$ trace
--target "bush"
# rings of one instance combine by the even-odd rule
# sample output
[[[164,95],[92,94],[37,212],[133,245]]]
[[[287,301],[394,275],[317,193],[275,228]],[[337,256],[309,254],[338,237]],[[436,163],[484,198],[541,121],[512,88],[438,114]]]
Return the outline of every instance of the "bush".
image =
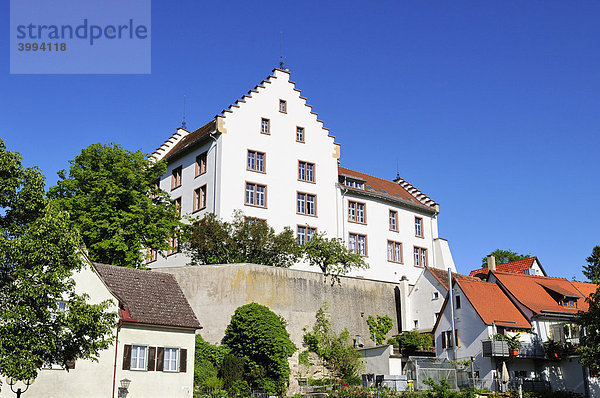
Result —
[[[317,312],[316,317],[316,321],[311,331],[305,332],[303,339],[304,344],[308,351],[313,352],[317,354],[331,375],[342,379],[352,376],[357,376],[363,365],[360,359],[360,355],[350,342],[350,334],[345,328],[339,335],[332,331],[326,304],[324,304]]]
[[[216,390],[221,390],[223,387],[223,383],[218,377],[218,372],[222,364],[224,358],[228,351],[226,347],[213,345],[207,342],[198,334],[195,338],[195,354],[194,377],[194,390],[206,394],[211,393]]]
[[[218,375],[223,381],[223,386],[225,390],[230,391],[232,388],[235,382],[242,380],[244,375],[244,360],[231,354],[226,354],[223,359],[221,366],[219,370]],[[237,386],[239,387],[239,383]]]
[[[286,329],[286,323],[284,319],[271,311],[265,306],[255,303],[251,303],[237,308],[226,330],[222,343],[227,346],[232,354],[244,359],[244,378],[252,388],[260,389],[272,394],[283,395],[286,391],[289,380],[290,369],[287,359],[295,352],[296,348],[292,342]]]
[[[393,338],[388,340],[388,344],[392,344],[399,349],[405,355],[409,355],[413,353],[417,350],[430,348],[433,343],[432,338],[430,334],[422,334],[415,330],[404,332],[402,334],[398,335]]]

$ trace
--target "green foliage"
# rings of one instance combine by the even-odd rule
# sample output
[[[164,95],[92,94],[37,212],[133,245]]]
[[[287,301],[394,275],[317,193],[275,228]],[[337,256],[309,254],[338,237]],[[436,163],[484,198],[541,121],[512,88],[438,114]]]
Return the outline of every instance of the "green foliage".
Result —
[[[367,269],[368,265],[360,255],[348,249],[343,243],[341,239],[335,238],[328,239],[322,234],[314,234],[312,238],[307,242],[303,246],[304,255],[309,264],[320,268],[324,275],[328,276],[331,275],[336,281],[338,276],[346,274],[353,269]]]
[[[133,152],[128,151],[115,144],[94,144],[84,149],[72,162],[68,173],[64,170],[60,171],[58,185],[49,189],[49,196],[55,199],[61,209],[67,211],[71,214],[73,225],[79,229],[91,260],[126,267],[142,267],[146,248],[169,250],[168,239],[177,233],[181,225],[177,208],[171,201],[167,193],[154,188],[154,184],[166,171],[166,163],[150,161],[141,151]]]
[[[369,316],[366,322],[367,322],[371,338],[377,345],[381,345],[385,340],[386,335],[391,329],[393,325],[392,319],[388,315],[382,316],[377,315],[376,320],[373,316]]]
[[[363,366],[360,360],[360,355],[350,341],[350,335],[346,328],[338,336],[331,328],[331,324],[327,310],[327,305],[325,302],[319,309],[316,314],[316,321],[311,331],[305,331],[303,338],[304,345],[308,351],[313,352],[318,355],[326,369],[330,372],[332,376],[343,378],[351,376],[356,376]]]
[[[287,332],[285,320],[271,311],[265,306],[255,303],[251,303],[237,308],[226,330],[222,343],[227,346],[232,354],[244,359],[245,363],[245,379],[252,388],[256,388],[279,395],[283,395],[287,388],[290,371],[288,359],[296,350]]]
[[[192,258],[192,264],[219,264],[242,263],[253,263],[287,268],[294,264],[301,256],[301,250],[295,238],[292,230],[286,227],[282,232],[277,234],[265,221],[257,220],[246,222],[241,212],[235,212],[233,222],[222,221],[213,214],[209,213],[186,228],[185,236],[188,241],[184,249]]]
[[[219,370],[218,375],[223,381],[223,385],[224,389],[229,391],[233,387],[234,383],[243,379],[244,371],[244,360],[231,354],[227,354],[223,359],[221,366]]]
[[[388,344],[392,344],[400,349],[400,352],[404,355],[412,355],[415,351],[423,349],[427,349],[431,347],[433,343],[432,338],[430,334],[422,334],[415,330],[407,331],[400,334],[391,339],[388,340]]]
[[[581,356],[580,360],[583,365],[596,368],[600,367],[600,286],[586,299],[589,306],[588,311],[579,315],[577,323],[586,328],[586,334],[580,338],[580,344],[576,352]],[[583,267],[583,274],[593,283],[600,285],[600,250],[600,246],[594,246],[592,253],[586,260],[588,264]]]
[[[514,349],[512,350],[518,349],[520,348],[522,344],[519,337],[519,334],[516,334],[512,335],[505,335],[505,339],[507,342],[509,349]]]
[[[311,366],[314,364],[310,362],[309,357],[310,352],[307,350],[305,350],[300,353],[298,358],[299,364],[306,366]]]
[[[223,389],[223,381],[219,379],[218,374],[225,357],[229,352],[227,347],[213,345],[207,342],[198,333],[195,337],[195,354],[194,377],[194,390],[205,394],[209,394],[215,391]]]
[[[76,359],[96,359],[100,351],[107,348],[112,340],[112,330],[116,323],[116,313],[107,311],[111,301],[94,304],[87,303],[88,296],[76,294],[72,275],[84,267],[81,238],[72,228],[68,215],[49,202],[44,194],[44,177],[37,168],[26,168],[22,166],[20,154],[6,150],[4,142],[0,139],[0,252],[0,374],[20,380],[36,377],[39,369],[43,364],[57,363],[65,366],[67,362]],[[65,301],[68,309],[64,312],[58,312],[58,301]]]
[[[527,258],[532,257],[532,254],[521,254],[508,250],[497,249],[491,253],[491,255],[495,256],[496,260],[496,264],[502,264]],[[487,268],[487,256],[482,257],[482,266]]]
[[[430,378],[423,383],[428,386],[428,390],[425,393],[425,397],[430,398],[460,398],[460,393],[456,391],[451,390],[448,382],[443,378],[438,385],[432,378]]]

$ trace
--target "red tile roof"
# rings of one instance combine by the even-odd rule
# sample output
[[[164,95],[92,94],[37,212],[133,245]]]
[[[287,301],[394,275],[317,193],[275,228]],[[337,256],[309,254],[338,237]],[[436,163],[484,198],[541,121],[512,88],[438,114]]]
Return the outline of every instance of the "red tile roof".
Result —
[[[583,282],[571,281],[571,283],[574,287],[578,289],[582,296],[587,298],[588,297],[592,294],[596,292],[598,285],[597,285],[590,283]]]
[[[523,274],[526,269],[530,269],[537,258],[534,257],[527,258],[510,262],[496,265],[496,269],[497,271]],[[476,276],[481,278],[485,278],[489,272],[488,267],[484,267],[479,269],[471,271],[469,275],[472,276]]]
[[[523,328],[531,328],[531,325],[523,315],[495,283],[484,282],[480,280],[476,281],[463,279],[458,279],[457,283],[473,307],[485,324],[489,325],[494,324],[508,327]]]
[[[434,277],[436,279],[441,283],[446,290],[448,290],[448,271],[440,269],[428,267],[425,267]],[[475,277],[460,274],[452,272],[452,276],[453,280],[463,280],[480,281],[480,279]]]
[[[342,167],[338,167],[338,168],[338,173],[340,177],[347,177],[359,180],[364,181],[365,185],[364,189],[355,188],[344,186],[350,191],[358,193],[364,192],[368,194],[373,193],[396,201],[400,201],[406,203],[431,211],[437,203],[431,201],[433,205],[425,205],[415,196],[410,193],[400,185],[394,182]]]
[[[496,277],[500,284],[506,288],[515,299],[535,313],[540,314],[545,311],[560,312],[567,314],[575,314],[580,311],[587,311],[588,305],[584,300],[582,292],[571,282],[563,278],[558,278],[492,271],[492,274]],[[562,296],[573,297],[577,298],[577,308],[564,307],[558,304],[558,300]]]
[[[152,325],[167,326],[197,329],[201,327],[193,311],[173,275],[149,270],[141,270],[97,263],[92,263],[95,269],[110,291],[118,298],[120,307],[119,316],[124,321]]]

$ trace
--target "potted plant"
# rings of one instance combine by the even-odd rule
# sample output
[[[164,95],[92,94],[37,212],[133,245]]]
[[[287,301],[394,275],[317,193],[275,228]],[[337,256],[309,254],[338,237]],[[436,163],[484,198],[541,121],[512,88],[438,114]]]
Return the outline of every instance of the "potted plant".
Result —
[[[560,360],[561,355],[563,350],[562,344],[559,342],[553,340],[549,340],[545,342],[544,341],[543,346],[549,359],[554,360]]]
[[[510,351],[510,355],[513,356],[518,356],[520,347],[521,347],[521,342],[518,334],[516,334],[512,336],[505,335],[505,339],[507,342]]]

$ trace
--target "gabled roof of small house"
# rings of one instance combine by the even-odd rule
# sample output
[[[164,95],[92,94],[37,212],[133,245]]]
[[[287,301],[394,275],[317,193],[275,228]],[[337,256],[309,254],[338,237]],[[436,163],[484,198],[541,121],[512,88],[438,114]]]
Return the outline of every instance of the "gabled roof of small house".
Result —
[[[344,186],[344,188],[354,193],[381,197],[381,198],[404,203],[425,210],[429,212],[436,211],[437,203],[430,198],[414,188],[412,193],[400,184],[392,181],[376,177],[340,166],[338,172],[339,177],[352,179],[365,184],[363,189],[354,187]]]
[[[497,271],[492,271],[498,282],[502,286],[521,304],[537,314],[541,314],[545,312],[554,313],[575,314],[581,311],[587,311],[588,305],[585,301],[585,294],[578,289],[578,286],[564,278],[549,277],[520,274]],[[558,302],[564,298],[573,299],[577,302],[577,308],[561,306]]]
[[[433,275],[435,279],[439,281],[446,290],[448,290],[448,271],[446,270],[434,268],[426,266],[425,269]],[[452,272],[452,276],[453,280],[463,280],[480,281],[480,279],[475,277],[460,274]]]
[[[143,324],[197,329],[201,327],[194,313],[173,275],[147,270],[141,270],[98,263],[93,263],[94,268],[111,293],[119,300],[119,316],[122,321]]]
[[[515,273],[524,274],[525,269],[526,270],[531,268],[536,260],[545,275],[545,272],[536,256],[527,258],[514,261],[496,265],[496,271]],[[482,279],[486,278],[490,270],[486,267],[482,267],[482,268],[471,271],[469,275],[478,277]]]
[[[531,328],[531,324],[517,308],[500,288],[497,284],[488,282],[459,279],[457,283],[465,295],[485,324],[489,325],[494,324],[507,327],[524,328]]]

